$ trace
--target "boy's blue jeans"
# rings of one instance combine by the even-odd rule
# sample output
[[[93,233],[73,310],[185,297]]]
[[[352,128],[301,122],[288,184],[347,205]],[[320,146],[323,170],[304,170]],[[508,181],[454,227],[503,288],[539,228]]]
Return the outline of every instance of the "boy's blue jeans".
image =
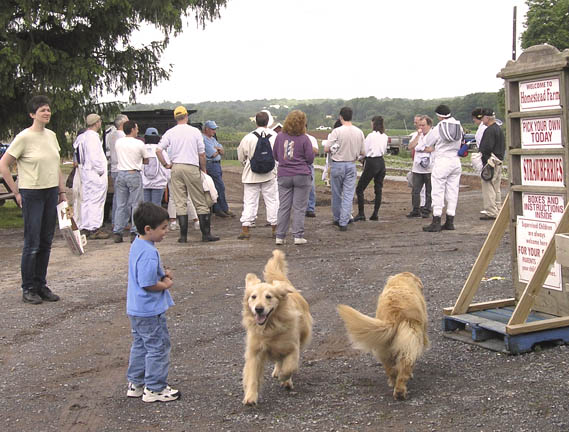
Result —
[[[152,391],[157,392],[163,390],[167,385],[167,381],[169,365],[169,356],[171,347],[165,312],[159,315],[148,317],[141,317],[129,315],[132,330],[133,340],[130,355],[127,377],[128,381],[138,386],[144,385]]]

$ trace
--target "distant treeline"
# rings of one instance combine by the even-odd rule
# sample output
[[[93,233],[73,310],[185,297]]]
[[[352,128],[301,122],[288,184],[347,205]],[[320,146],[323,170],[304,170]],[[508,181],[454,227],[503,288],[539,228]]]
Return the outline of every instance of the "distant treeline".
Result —
[[[415,114],[426,114],[433,117],[436,106],[442,103],[447,104],[455,117],[463,123],[472,123],[470,112],[476,107],[489,107],[495,110],[498,117],[503,119],[503,92],[494,92],[490,93],[475,93],[460,97],[427,100],[419,99],[395,99],[387,98],[379,99],[375,97],[357,98],[348,100],[334,99],[299,100],[283,99],[270,99],[243,101],[189,103],[177,102],[165,102],[158,104],[137,104],[127,107],[131,110],[172,109],[179,104],[199,111],[191,116],[191,122],[203,122],[210,119],[214,120],[226,130],[243,131],[249,131],[252,127],[251,117],[262,109],[268,109],[277,121],[283,122],[289,112],[294,109],[300,109],[307,114],[309,129],[315,129],[320,126],[332,126],[341,107],[346,106],[352,107],[354,111],[354,123],[367,126],[370,119],[377,114],[384,117],[386,127],[390,129],[413,129],[413,119]]]

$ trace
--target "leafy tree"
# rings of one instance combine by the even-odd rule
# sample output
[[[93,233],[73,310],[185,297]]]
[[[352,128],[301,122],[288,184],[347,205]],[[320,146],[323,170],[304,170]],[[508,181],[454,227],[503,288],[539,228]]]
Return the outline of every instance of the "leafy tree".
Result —
[[[119,108],[116,104],[100,105],[97,98],[106,93],[117,94],[128,93],[133,101],[136,92],[147,93],[160,81],[169,77],[170,71],[159,66],[159,60],[171,37],[182,31],[185,17],[193,13],[199,26],[219,17],[221,8],[228,0],[2,0],[0,11],[0,119],[0,137],[10,136],[31,123],[25,109],[26,102],[33,94],[45,94],[51,97],[53,115],[50,127],[58,133],[60,144],[65,144],[64,134],[80,125],[86,112],[94,110],[103,115]],[[130,36],[144,25],[154,26],[162,32],[161,39],[140,47],[133,45]]]
[[[546,43],[554,46],[561,51],[569,47],[569,0],[527,0],[528,10],[525,25],[526,29],[522,35],[522,47],[527,48],[531,46]]]

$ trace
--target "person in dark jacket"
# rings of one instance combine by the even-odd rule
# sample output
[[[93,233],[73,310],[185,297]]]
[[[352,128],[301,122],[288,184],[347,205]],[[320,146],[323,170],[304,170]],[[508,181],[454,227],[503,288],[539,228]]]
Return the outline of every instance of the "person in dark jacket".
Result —
[[[502,173],[502,165],[505,153],[505,140],[504,135],[499,125],[497,123],[493,109],[484,108],[483,111],[482,123],[487,126],[482,136],[479,149],[482,155],[482,162],[484,167],[488,163],[493,169],[493,177],[489,180],[481,179],[484,210],[480,220],[495,220],[501,207],[501,193],[500,189]]]

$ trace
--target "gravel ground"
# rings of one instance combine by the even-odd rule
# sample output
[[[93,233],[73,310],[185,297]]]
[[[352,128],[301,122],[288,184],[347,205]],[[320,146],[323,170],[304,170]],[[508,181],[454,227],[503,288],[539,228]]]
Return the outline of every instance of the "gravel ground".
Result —
[[[115,245],[111,240],[89,242],[86,256],[73,257],[59,236],[55,242],[49,270],[50,286],[63,297],[59,303],[34,306],[20,302],[19,260],[22,243],[22,230],[2,230],[0,293],[5,303],[0,334],[0,411],[5,431],[196,431],[302,430],[313,431],[568,431],[569,425],[567,346],[551,347],[518,356],[510,356],[445,338],[441,329],[442,309],[453,305],[485,239],[490,225],[478,219],[482,199],[476,183],[464,178],[454,232],[425,233],[420,229],[428,220],[404,218],[410,207],[409,189],[401,182],[386,182],[379,222],[366,221],[352,225],[346,234],[332,227],[328,190],[318,190],[317,219],[306,219],[307,246],[285,245],[291,280],[309,302],[314,320],[314,340],[301,355],[301,366],[292,392],[280,388],[267,367],[258,407],[243,407],[241,383],[245,333],[240,324],[244,276],[249,272],[260,274],[274,246],[262,207],[250,241],[238,241],[239,219],[213,220],[213,232],[223,239],[213,244],[202,244],[196,231],[191,233],[188,245],[179,245],[173,232],[158,246],[164,262],[176,275],[172,295],[177,305],[167,313],[172,343],[170,385],[181,390],[183,399],[169,404],[149,404],[126,398],[125,374],[130,346],[130,331],[125,309],[128,243]],[[334,306],[345,303],[373,315],[378,294],[389,275],[410,270],[423,280],[428,308],[431,347],[416,366],[407,401],[394,401],[382,367],[370,356],[351,349]],[[505,278],[482,283],[475,301],[493,300],[513,296],[509,236],[505,237],[486,275]],[[242,190],[237,172],[228,170],[224,172],[231,208],[240,214]]]

